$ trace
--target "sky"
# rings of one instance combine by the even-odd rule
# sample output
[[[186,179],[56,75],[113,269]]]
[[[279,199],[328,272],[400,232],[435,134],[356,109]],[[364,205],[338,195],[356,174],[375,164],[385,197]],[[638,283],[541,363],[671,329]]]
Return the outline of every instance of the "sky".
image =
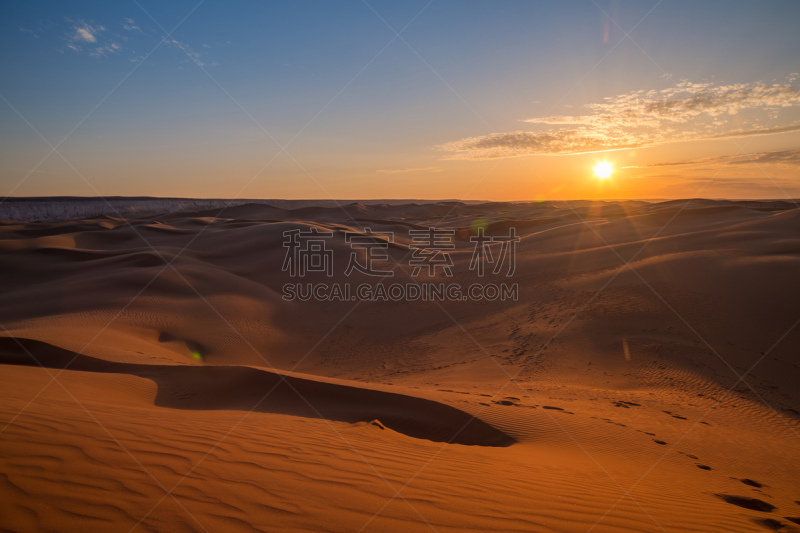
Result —
[[[167,196],[171,197],[364,199],[393,198],[519,201],[584,199],[753,198],[800,198],[800,1],[668,0],[449,1],[445,0],[203,1],[37,1],[0,3],[0,196]],[[602,161],[614,168],[608,179],[599,179],[592,169]]]

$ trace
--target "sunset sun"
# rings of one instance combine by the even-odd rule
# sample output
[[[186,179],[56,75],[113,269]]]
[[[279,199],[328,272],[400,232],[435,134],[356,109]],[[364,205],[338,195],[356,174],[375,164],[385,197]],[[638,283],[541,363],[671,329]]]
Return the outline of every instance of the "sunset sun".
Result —
[[[598,178],[602,180],[609,178],[613,172],[613,168],[611,163],[603,161],[596,164],[594,168],[594,175]]]

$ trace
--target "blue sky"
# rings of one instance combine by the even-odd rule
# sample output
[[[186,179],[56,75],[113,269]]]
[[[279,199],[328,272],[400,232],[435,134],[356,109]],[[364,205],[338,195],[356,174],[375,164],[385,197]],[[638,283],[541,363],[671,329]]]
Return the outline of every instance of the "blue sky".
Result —
[[[0,192],[4,195],[144,195],[213,197],[354,198],[466,198],[503,199],[708,196],[771,197],[799,196],[800,123],[798,2],[712,1],[427,1],[207,2],[29,2],[3,5],[0,90]],[[598,158],[609,159],[617,171],[601,185],[590,173]]]

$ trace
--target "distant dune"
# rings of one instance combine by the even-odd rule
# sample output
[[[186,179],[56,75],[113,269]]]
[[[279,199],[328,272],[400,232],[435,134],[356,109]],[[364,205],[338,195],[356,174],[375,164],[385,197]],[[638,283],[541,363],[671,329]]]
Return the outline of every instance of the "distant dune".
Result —
[[[102,216],[131,217],[202,210],[213,210],[214,214],[243,205],[270,206],[282,209],[298,209],[306,207],[339,207],[356,203],[393,205],[415,203],[432,203],[430,200],[345,200],[322,199],[318,200],[250,199],[206,199],[184,198],[132,197],[9,197],[0,204],[0,220],[52,222]],[[467,200],[463,203],[476,203]]]
[[[0,232],[0,530],[304,531],[800,531],[800,210],[795,202],[727,200],[503,203],[439,201],[279,201],[118,198],[109,200],[9,199],[0,206]],[[453,237],[430,276],[420,242],[432,227]],[[294,263],[292,235],[304,236],[324,250],[319,262]],[[457,298],[409,298],[423,287],[459,287]],[[475,268],[476,243],[486,236],[492,261],[482,277]],[[488,285],[515,287],[516,299],[493,298]]]

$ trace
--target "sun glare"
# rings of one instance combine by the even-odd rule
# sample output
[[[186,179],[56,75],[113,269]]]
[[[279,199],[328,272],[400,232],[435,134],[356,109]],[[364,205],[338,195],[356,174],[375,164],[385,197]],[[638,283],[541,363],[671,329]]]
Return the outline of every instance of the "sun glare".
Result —
[[[602,179],[606,179],[610,177],[613,171],[613,168],[610,162],[603,161],[596,164],[594,168],[594,173],[597,178]]]

